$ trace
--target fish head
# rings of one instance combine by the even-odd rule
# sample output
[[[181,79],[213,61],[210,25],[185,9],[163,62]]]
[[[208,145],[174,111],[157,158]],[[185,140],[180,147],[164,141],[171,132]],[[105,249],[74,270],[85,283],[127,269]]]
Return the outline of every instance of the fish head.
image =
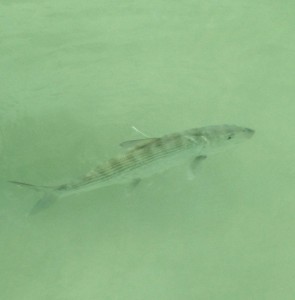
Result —
[[[249,139],[254,135],[255,131],[249,128],[232,125],[220,125],[216,126],[210,126],[196,129],[190,132],[194,135],[203,138],[204,144],[205,152],[218,152],[225,148],[241,143]]]

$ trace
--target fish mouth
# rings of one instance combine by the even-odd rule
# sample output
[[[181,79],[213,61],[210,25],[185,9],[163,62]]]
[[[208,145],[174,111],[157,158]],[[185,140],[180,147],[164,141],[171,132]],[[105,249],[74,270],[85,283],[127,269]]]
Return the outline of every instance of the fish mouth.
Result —
[[[245,127],[244,132],[248,138],[250,138],[254,135],[255,131],[255,130],[248,128],[246,128]]]

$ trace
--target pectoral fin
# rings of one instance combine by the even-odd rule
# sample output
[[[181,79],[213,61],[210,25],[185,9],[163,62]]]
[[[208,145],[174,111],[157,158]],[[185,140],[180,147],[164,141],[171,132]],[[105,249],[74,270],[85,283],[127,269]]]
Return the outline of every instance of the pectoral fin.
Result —
[[[204,155],[202,155],[195,157],[191,162],[190,166],[190,170],[189,179],[194,179],[199,169],[200,165],[202,162],[203,161],[208,157]]]

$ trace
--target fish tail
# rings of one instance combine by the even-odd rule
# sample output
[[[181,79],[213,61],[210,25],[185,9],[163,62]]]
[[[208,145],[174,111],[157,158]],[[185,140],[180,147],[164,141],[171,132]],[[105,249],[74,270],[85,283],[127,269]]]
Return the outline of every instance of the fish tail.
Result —
[[[17,185],[26,187],[34,190],[43,192],[43,196],[33,207],[29,213],[29,215],[33,215],[49,207],[58,199],[58,195],[56,191],[56,187],[52,186],[43,186],[35,185],[27,183],[15,181],[9,181],[9,182]]]
[[[58,198],[58,194],[53,191],[46,191],[41,199],[34,205],[29,213],[30,216],[38,213],[43,210],[48,208],[55,203]]]
[[[26,187],[32,189],[40,191],[41,190],[49,189],[53,189],[56,187],[52,186],[45,186],[35,185],[28,183],[21,182],[15,181],[7,181],[10,183],[15,184],[17,185]]]

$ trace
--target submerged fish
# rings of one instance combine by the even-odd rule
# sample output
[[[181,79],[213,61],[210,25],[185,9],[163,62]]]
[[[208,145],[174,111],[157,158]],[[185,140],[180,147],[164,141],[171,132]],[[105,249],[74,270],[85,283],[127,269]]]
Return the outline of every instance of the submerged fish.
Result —
[[[253,136],[254,130],[233,125],[219,125],[190,129],[179,133],[175,133],[158,138],[151,138],[128,141],[121,144],[122,148],[126,148],[126,152],[99,165],[84,176],[68,183],[57,186],[40,186],[14,181],[9,182],[31,188],[44,191],[44,197],[32,208],[31,215],[50,205],[58,198],[72,194],[94,189],[118,183],[130,182],[135,185],[143,178],[166,170],[187,160],[191,160],[191,169],[193,173],[201,161],[211,154],[222,151],[235,144],[245,141]]]

